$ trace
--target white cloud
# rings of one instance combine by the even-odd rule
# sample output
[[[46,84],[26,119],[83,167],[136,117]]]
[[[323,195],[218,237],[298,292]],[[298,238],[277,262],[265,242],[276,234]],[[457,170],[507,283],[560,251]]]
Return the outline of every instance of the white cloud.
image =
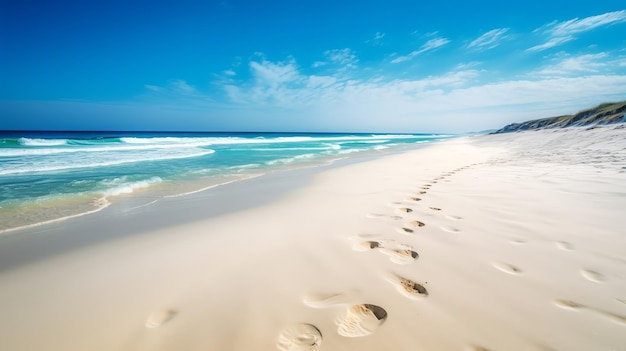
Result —
[[[354,68],[359,61],[355,54],[348,48],[343,48],[345,49],[340,49],[328,50],[323,53],[327,58],[327,59],[336,64],[340,64],[347,68]]]
[[[385,33],[380,32],[376,32],[373,38],[364,42],[368,43],[372,43],[372,45],[380,45],[382,44],[382,40],[385,36]]]
[[[626,9],[621,11],[609,12],[604,14],[588,17],[581,19],[576,18],[562,22],[553,22],[535,30],[535,32],[542,32],[548,34],[549,38],[546,43],[531,47],[526,51],[539,51],[563,44],[576,39],[575,35],[592,30],[599,27],[626,22]]]
[[[205,93],[200,93],[184,80],[173,81],[164,87],[145,85],[153,93],[148,96],[153,101],[179,106],[183,98],[185,108],[194,108],[199,111],[220,111],[231,117],[220,119],[226,130],[239,130],[249,128],[284,128],[292,130],[358,131],[457,132],[500,127],[510,122],[574,112],[600,102],[626,98],[626,75],[609,73],[623,71],[623,57],[611,58],[609,52],[574,56],[561,53],[547,57],[549,64],[536,71],[518,74],[526,78],[487,82],[483,81],[492,73],[477,68],[479,61],[460,64],[444,74],[402,79],[377,75],[362,75],[363,71],[343,69],[351,62],[351,51],[331,50],[326,57],[339,65],[329,65],[323,74],[313,74],[301,69],[293,57],[280,61],[270,61],[260,54],[248,62],[250,79],[220,81],[221,93],[225,98],[218,103]],[[219,116],[218,112],[211,112],[211,116]]]
[[[313,75],[308,77],[307,87],[311,88],[328,87],[332,85],[336,82],[337,82],[337,78],[330,76],[319,76]]]
[[[149,90],[156,92],[161,92],[162,90],[162,88],[158,86],[154,85],[145,84],[144,87]]]
[[[485,50],[494,48],[498,46],[500,42],[510,37],[505,35],[509,30],[509,28],[500,28],[498,29],[494,29],[485,33],[481,36],[473,41],[467,46],[470,48],[475,48],[481,50]]]
[[[289,59],[286,61],[274,63],[263,59],[261,62],[251,61],[249,65],[253,76],[260,85],[275,86],[295,81],[299,79],[299,75],[297,65],[293,59]]]
[[[601,74],[603,62],[608,56],[604,53],[591,55],[569,56],[565,54],[555,56],[553,65],[533,74],[529,74],[527,79],[480,83],[482,72],[472,68],[475,64],[463,65],[445,74],[417,79],[397,79],[349,77],[339,69],[332,75],[308,75],[298,70],[295,61],[250,63],[255,78],[259,72],[271,71],[273,74],[263,73],[264,79],[256,79],[239,86],[230,85],[225,88],[233,106],[263,107],[275,111],[297,111],[293,116],[311,120],[311,125],[328,125],[329,130],[358,130],[462,131],[495,128],[514,121],[572,112],[599,102],[613,100],[626,96],[626,76]],[[580,76],[552,76],[550,70],[556,73],[576,73]]]
[[[551,30],[552,35],[557,36],[566,36],[585,32],[601,26],[619,23],[626,22],[626,10],[622,10],[620,11],[611,12],[600,15],[587,17],[582,19],[577,18],[560,23],[555,23]]]
[[[429,40],[421,46],[419,50],[414,51],[405,56],[398,57],[391,61],[391,63],[399,63],[404,62],[410,60],[419,55],[425,52],[434,50],[439,48],[449,43],[451,41],[446,38],[435,38]]]
[[[561,52],[555,59],[556,63],[547,66],[535,73],[539,75],[552,76],[564,76],[573,74],[588,73],[597,73],[601,69],[607,66],[606,58],[609,57],[607,53],[601,52],[603,53],[591,54],[586,54],[575,56],[571,56]]]
[[[564,44],[571,41],[575,40],[575,37],[571,36],[565,36],[567,37],[562,37],[552,38],[546,42],[542,44],[534,46],[526,50],[531,52],[536,51],[540,51]]]
[[[186,95],[191,95],[196,93],[196,89],[183,80],[176,80],[171,83],[171,85],[176,92]]]
[[[228,76],[236,76],[236,72],[232,70],[225,70],[223,73]]]
[[[196,88],[190,85],[184,80],[172,80],[167,85],[163,86],[152,85],[148,84],[144,85],[145,88],[151,91],[156,93],[170,95],[171,97],[175,97],[194,96],[198,94]]]

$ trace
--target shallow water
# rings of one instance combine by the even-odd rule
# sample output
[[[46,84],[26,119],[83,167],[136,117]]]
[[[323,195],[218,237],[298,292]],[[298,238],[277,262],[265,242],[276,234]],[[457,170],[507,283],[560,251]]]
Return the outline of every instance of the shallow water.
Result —
[[[173,196],[190,193],[228,182],[244,179],[280,169],[326,164],[344,158],[371,153],[393,152],[413,145],[451,137],[451,135],[413,134],[338,134],[238,133],[157,133],[127,132],[2,132],[0,136],[0,231],[96,211],[103,208],[120,195],[141,193],[156,197]]]

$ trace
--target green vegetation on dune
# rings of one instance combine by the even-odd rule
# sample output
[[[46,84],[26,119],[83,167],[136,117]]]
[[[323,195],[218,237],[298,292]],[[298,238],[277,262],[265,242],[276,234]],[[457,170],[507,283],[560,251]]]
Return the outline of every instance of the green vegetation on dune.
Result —
[[[600,125],[616,123],[622,123],[626,122],[626,101],[599,104],[593,108],[584,110],[572,115],[567,115],[538,119],[519,123],[515,123],[508,125],[494,133],[503,133],[527,130],[557,128],[561,128],[575,126],[585,126]]]

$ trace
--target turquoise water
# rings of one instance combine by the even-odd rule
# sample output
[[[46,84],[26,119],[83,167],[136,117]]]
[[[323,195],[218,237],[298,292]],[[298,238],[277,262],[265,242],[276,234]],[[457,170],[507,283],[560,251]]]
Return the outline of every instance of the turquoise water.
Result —
[[[372,153],[390,152],[415,145],[451,137],[450,135],[404,134],[308,134],[266,133],[159,133],[79,132],[2,132],[0,136],[0,231],[96,211],[105,207],[120,196],[151,196],[155,197],[178,196],[221,184],[255,176],[279,169],[327,164],[343,158]]]

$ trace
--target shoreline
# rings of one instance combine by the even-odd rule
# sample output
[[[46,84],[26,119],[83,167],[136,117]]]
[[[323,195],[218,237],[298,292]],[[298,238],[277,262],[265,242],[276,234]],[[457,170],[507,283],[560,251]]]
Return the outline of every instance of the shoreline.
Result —
[[[0,235],[10,235],[16,231],[96,213],[119,201],[125,201],[134,196],[141,197],[152,197],[159,199],[185,196],[209,190],[215,187],[264,175],[270,173],[287,171],[304,168],[312,168],[321,167],[354,158],[359,159],[377,157],[408,151],[438,140],[424,142],[420,141],[410,144],[392,147],[384,146],[384,149],[375,148],[371,150],[358,150],[351,155],[343,154],[332,156],[321,156],[295,163],[284,163],[280,159],[269,165],[264,169],[258,169],[254,167],[249,172],[241,173],[244,169],[248,169],[251,165],[232,167],[221,170],[225,173],[218,173],[211,176],[194,179],[182,179],[164,182],[161,178],[156,176],[150,179],[127,184],[120,188],[115,188],[104,191],[81,192],[73,194],[65,194],[55,199],[46,199],[40,203],[38,199],[26,204],[14,205],[15,208],[0,209],[4,211],[1,215],[0,219],[4,222],[0,228]]]
[[[404,152],[365,160],[273,173],[166,201],[147,198],[115,204],[95,214],[28,230],[29,235],[0,236],[0,283],[6,288],[0,291],[0,348],[15,350],[209,350],[296,350],[303,334],[318,345],[317,350],[349,349],[518,350],[612,350],[621,347],[626,326],[626,261],[623,257],[626,221],[620,211],[626,207],[626,130],[604,127],[591,130],[560,130],[457,138]]]

